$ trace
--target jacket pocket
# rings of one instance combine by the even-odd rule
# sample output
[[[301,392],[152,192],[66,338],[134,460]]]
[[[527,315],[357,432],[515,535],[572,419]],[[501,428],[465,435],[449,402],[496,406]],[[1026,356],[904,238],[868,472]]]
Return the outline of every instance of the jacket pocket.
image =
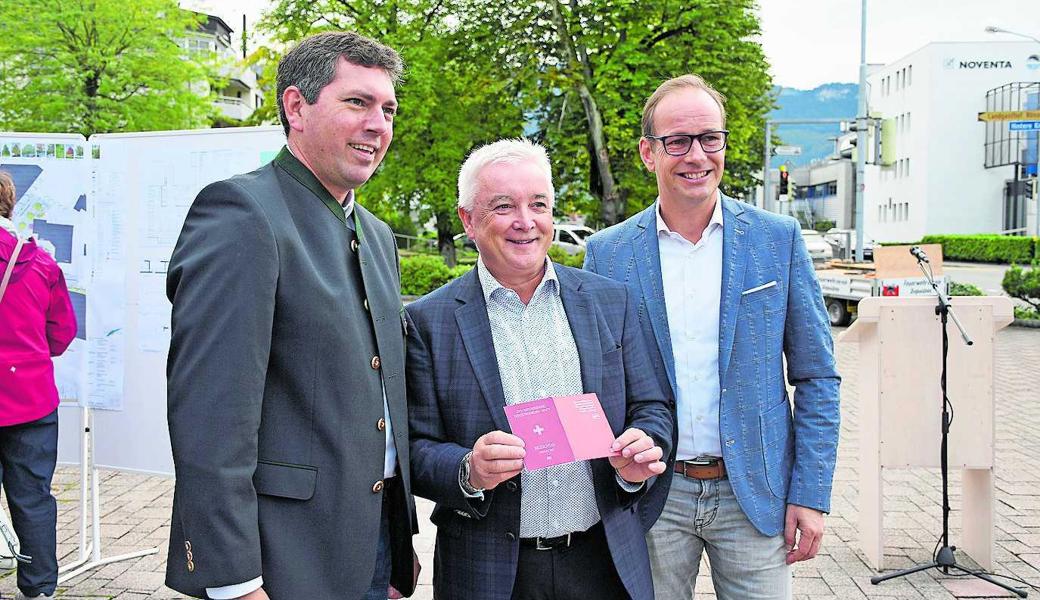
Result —
[[[310,500],[315,492],[317,468],[303,465],[297,465],[259,460],[253,478],[253,483],[257,493],[266,495],[298,500]]]
[[[767,485],[774,496],[780,499],[786,499],[793,462],[793,425],[790,406],[785,397],[784,401],[771,408],[765,413],[760,415],[760,430],[765,471]]]

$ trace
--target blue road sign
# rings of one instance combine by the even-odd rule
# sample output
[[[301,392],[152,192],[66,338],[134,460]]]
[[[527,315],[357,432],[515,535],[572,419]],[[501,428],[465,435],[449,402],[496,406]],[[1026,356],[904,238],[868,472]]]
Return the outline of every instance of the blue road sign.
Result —
[[[1040,121],[1009,121],[1009,131],[1040,131]]]

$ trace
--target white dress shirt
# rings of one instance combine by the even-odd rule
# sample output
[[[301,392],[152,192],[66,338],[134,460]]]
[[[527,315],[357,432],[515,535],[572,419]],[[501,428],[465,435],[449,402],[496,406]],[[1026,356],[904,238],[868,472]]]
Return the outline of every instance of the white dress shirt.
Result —
[[[670,229],[662,218],[659,200],[657,207],[657,228],[665,302],[675,369],[677,392],[676,416],[679,435],[676,453],[677,460],[686,460],[704,456],[722,456],[719,425],[720,388],[719,371],[719,332],[722,274],[723,238],[723,221],[722,204],[717,193],[715,207],[707,226],[696,245]]]

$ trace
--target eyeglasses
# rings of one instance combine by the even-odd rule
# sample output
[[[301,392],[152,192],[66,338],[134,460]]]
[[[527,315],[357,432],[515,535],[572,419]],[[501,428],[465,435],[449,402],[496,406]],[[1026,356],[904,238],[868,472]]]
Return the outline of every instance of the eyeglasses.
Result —
[[[706,131],[699,134],[680,134],[661,136],[646,135],[645,138],[660,141],[665,152],[672,156],[685,156],[692,147],[694,140],[697,140],[705,153],[717,153],[726,147],[728,130]]]

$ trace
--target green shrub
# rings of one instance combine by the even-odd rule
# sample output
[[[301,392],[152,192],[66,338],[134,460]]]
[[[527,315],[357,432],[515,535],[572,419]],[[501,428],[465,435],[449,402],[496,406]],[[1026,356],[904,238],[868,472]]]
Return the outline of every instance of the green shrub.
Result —
[[[459,265],[454,268],[447,267],[440,255],[415,255],[402,257],[401,262],[401,294],[411,296],[420,296],[431,292],[472,269],[473,265]]]
[[[585,256],[585,251],[581,251],[573,255],[569,254],[557,246],[550,246],[548,253],[550,260],[562,265],[578,268],[582,268]]]
[[[1040,260],[1032,260],[1032,268],[1026,270],[1014,264],[1006,271],[1002,283],[1002,287],[1007,294],[1013,297],[1024,301],[1029,304],[1034,312],[1040,312]]]
[[[995,234],[972,234],[970,235],[928,235],[921,240],[921,244],[935,243],[943,245],[943,259],[977,262],[1016,263],[1028,262],[1037,256],[1037,237],[1006,236]]]
[[[1040,320],[1040,311],[1033,310],[1020,307],[1016,306],[1014,309],[1014,315],[1016,319],[1027,320]]]
[[[973,284],[950,281],[948,292],[949,296],[985,296],[984,292],[979,288]]]
[[[401,258],[401,294],[406,295],[421,296],[438,288],[452,279],[451,269],[447,266],[439,255],[416,255]]]
[[[814,225],[814,229],[818,232],[825,233],[836,226],[835,221],[831,220],[817,220]]]

